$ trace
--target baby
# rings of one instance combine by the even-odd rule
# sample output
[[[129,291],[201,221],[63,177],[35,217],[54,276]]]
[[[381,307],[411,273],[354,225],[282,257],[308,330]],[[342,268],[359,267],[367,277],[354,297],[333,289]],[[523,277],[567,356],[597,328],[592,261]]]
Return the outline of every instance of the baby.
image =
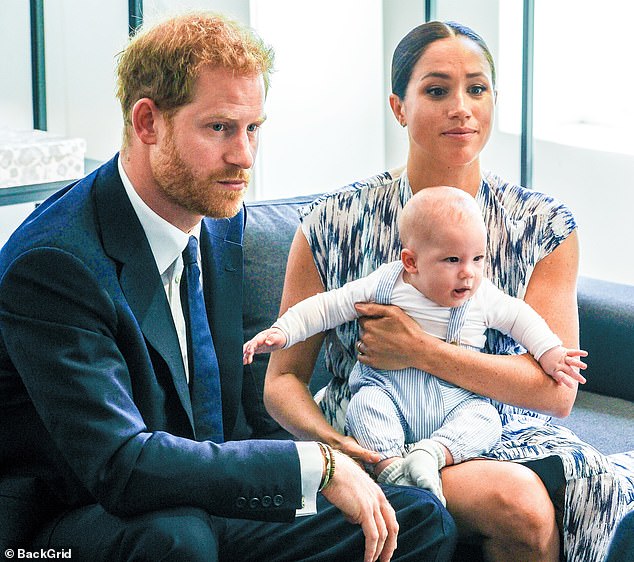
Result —
[[[578,371],[587,367],[579,358],[587,355],[586,351],[564,348],[543,319],[524,301],[508,296],[483,277],[487,236],[481,212],[474,198],[459,189],[444,186],[423,189],[411,198],[404,208],[398,225],[402,245],[401,260],[385,264],[366,277],[348,283],[340,288],[315,295],[293,306],[267,330],[262,331],[244,345],[244,364],[251,363],[254,353],[264,353],[291,346],[313,335],[358,318],[355,302],[373,302],[399,306],[428,333],[451,343],[476,350],[484,348],[486,329],[493,328],[511,336],[532,354],[546,373],[560,383],[572,386],[586,381]],[[382,460],[372,468],[379,482],[428,488],[444,502],[439,471],[442,467],[482,455],[498,443],[501,433],[501,422],[498,412],[488,399],[453,385],[415,368],[380,372],[358,361],[348,379],[352,395],[346,414],[346,430],[365,448],[379,452]]]

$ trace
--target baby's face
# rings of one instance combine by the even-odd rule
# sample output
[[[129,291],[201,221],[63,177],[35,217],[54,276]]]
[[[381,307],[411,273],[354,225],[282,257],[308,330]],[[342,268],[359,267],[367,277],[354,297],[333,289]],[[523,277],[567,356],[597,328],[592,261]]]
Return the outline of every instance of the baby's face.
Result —
[[[459,306],[475,294],[482,280],[486,247],[486,232],[483,223],[469,220],[456,224],[446,223],[437,228],[429,239],[415,245],[417,271],[408,275],[408,281],[428,298],[442,306],[453,307]]]

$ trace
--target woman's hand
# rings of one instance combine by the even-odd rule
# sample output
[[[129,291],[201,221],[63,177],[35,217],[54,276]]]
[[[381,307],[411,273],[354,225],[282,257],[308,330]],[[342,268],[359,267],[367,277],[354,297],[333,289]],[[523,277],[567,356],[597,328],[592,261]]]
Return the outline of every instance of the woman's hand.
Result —
[[[357,353],[359,361],[374,368],[385,370],[394,370],[406,368],[416,365],[421,360],[421,348],[439,341],[421,330],[418,324],[402,311],[399,307],[372,303],[357,303],[355,307],[360,316],[359,321],[361,328],[360,340],[357,344]]]
[[[332,447],[344,453],[359,463],[376,464],[381,460],[380,455],[376,452],[363,448],[353,437],[340,435],[336,440],[332,440],[329,444]]]

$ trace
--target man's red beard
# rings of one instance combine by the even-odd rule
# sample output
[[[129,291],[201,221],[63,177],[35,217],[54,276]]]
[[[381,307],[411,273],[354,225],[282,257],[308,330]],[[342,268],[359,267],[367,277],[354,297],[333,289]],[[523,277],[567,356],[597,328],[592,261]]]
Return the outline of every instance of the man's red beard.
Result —
[[[215,172],[202,179],[196,178],[190,169],[181,158],[175,145],[172,129],[169,129],[163,146],[153,163],[152,167],[154,178],[168,198],[177,204],[197,214],[217,218],[229,218],[235,216],[240,210],[250,178],[250,172],[241,168],[231,167]],[[216,182],[221,181],[237,181],[244,181],[245,187],[239,191],[220,188]]]

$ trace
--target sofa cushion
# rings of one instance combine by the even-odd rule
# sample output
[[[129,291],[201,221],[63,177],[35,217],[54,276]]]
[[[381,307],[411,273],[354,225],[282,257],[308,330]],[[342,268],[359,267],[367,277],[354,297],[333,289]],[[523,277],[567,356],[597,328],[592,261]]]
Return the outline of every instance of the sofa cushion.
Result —
[[[634,405],[630,401],[619,398],[603,395],[579,389],[574,407],[570,416],[564,419],[553,419],[554,424],[566,426],[583,440],[603,453],[607,455],[629,451],[634,449]]]
[[[317,196],[303,196],[287,199],[251,202],[247,203],[247,221],[244,239],[244,297],[243,318],[245,338],[249,339],[260,331],[269,327],[277,319],[283,287],[286,264],[291,243],[299,224],[298,211],[299,207],[312,201]],[[264,380],[269,356],[265,354],[256,355],[250,368],[245,368],[245,399],[256,405],[259,410],[258,419],[248,420],[257,434],[269,435],[278,431],[279,427],[265,411],[262,399]],[[313,393],[326,384],[330,377],[324,366],[322,350],[310,384]]]

